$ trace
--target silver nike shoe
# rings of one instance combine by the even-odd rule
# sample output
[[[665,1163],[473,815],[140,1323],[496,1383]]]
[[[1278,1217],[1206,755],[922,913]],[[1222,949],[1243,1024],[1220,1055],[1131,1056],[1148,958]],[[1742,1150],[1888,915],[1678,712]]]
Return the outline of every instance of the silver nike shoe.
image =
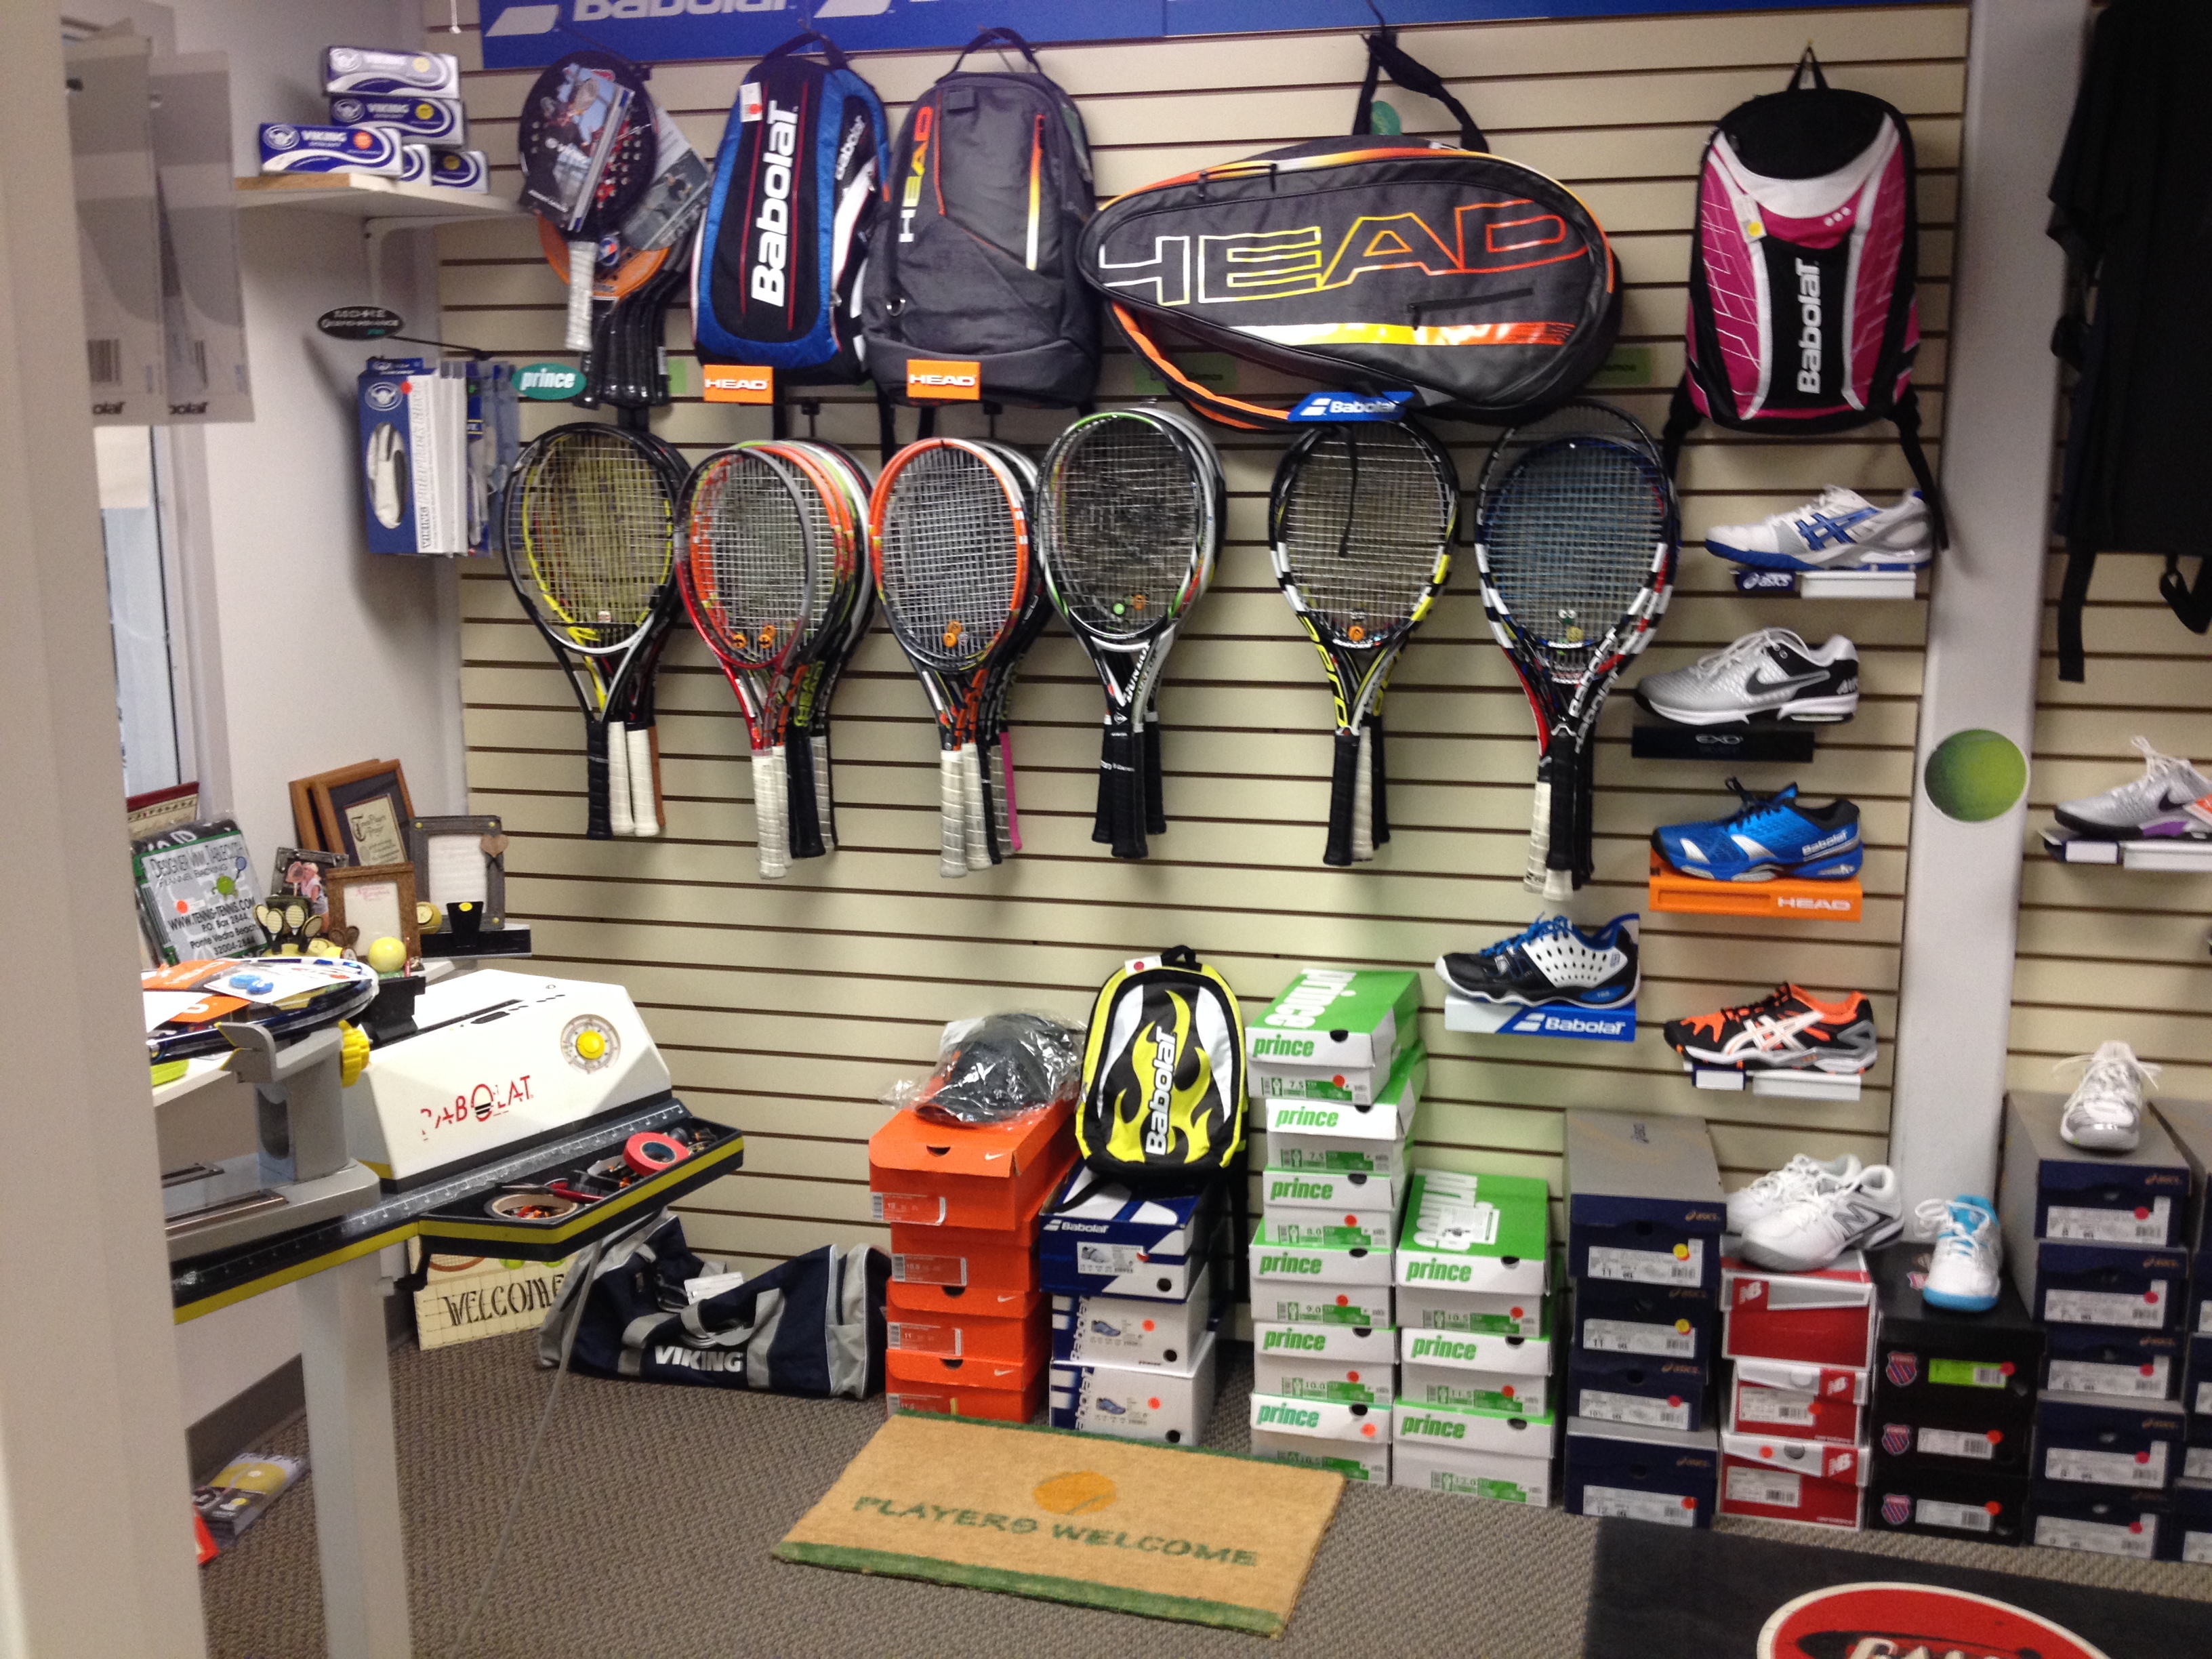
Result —
[[[2212,783],[2186,759],[2159,754],[2146,738],[2136,736],[2130,744],[2145,759],[2144,775],[2098,795],[2060,802],[2053,811],[2058,824],[2081,836],[2106,841],[2212,836],[2212,805],[2202,816],[2188,809],[2212,794]]]
[[[1839,722],[1853,718],[1858,700],[1858,659],[1852,641],[1838,635],[1815,650],[1788,628],[1771,627],[1755,632],[1686,667],[1645,677],[1635,689],[1636,701],[1649,711],[1676,724],[1701,726],[1765,721]]]

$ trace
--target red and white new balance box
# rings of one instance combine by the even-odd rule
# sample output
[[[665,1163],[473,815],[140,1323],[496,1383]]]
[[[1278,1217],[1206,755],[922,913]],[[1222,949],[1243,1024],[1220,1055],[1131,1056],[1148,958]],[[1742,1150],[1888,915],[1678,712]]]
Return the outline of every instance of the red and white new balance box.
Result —
[[[910,1111],[898,1111],[868,1142],[872,1219],[896,1224],[1012,1231],[1036,1212],[1074,1160],[1071,1105],[1059,1103],[1006,1123],[980,1126],[951,1126],[932,1122]]]
[[[1855,1445],[1866,1438],[1864,1410],[1870,1395],[1869,1370],[1796,1364],[1785,1361],[1748,1359],[1735,1362],[1729,1390],[1729,1430],[1767,1436]]]
[[[1849,1529],[1860,1528],[1871,1454],[1867,1446],[1841,1446],[1736,1432],[1723,1432],[1719,1510],[1722,1514],[1786,1520]]]
[[[1723,1261],[1723,1356],[1732,1359],[1772,1359],[1860,1370],[1870,1366],[1875,1323],[1874,1285],[1863,1254],[1852,1250],[1826,1269],[1816,1273],[1790,1273],[1763,1268],[1726,1256]]]

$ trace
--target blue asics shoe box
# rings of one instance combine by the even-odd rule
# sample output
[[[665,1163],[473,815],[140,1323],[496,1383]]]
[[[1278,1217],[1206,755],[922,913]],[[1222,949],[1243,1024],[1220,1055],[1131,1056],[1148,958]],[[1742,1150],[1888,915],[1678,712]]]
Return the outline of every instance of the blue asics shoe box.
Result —
[[[1686,1528],[1710,1528],[1717,1503],[1720,1457],[1717,1435],[1710,1429],[1690,1432],[1571,1419],[1566,1422],[1564,1490],[1565,1511],[1595,1517],[1620,1516]]]
[[[2152,1249],[2182,1247],[2190,1213],[2191,1169],[2188,1159],[2154,1115],[2144,1116],[2139,1146],[2127,1153],[2090,1152],[2066,1144],[2059,1131],[2067,1097],[2056,1092],[2014,1091],[2007,1096],[2001,1207],[2007,1255],[2025,1256],[2036,1241],[2123,1245]]]
[[[2069,1502],[2086,1489],[2121,1488],[2130,1496],[2155,1496],[2166,1491],[2182,1471],[2185,1426],[2183,1413],[2172,1406],[2046,1395],[2039,1399],[2035,1418],[2035,1454],[2033,1469],[2036,1496]],[[2089,1495],[2112,1498],[2113,1492],[2093,1491]]]
[[[2007,1239],[2007,1265],[2032,1317],[2039,1323],[2115,1327],[2130,1330],[2178,1331],[2184,1329],[2189,1259],[2179,1249],[2150,1249],[2119,1245],[2039,1241],[2016,1255]]]
[[[2212,1565],[2212,1482],[2191,1481],[2178,1483],[2170,1495],[2169,1523],[2162,1529],[2161,1553],[2166,1559]]]
[[[1568,1272],[1576,1280],[1598,1279],[1695,1290],[1717,1306],[1720,1289],[1719,1242],[1725,1218],[1725,1200],[1709,1136],[1702,1119],[1577,1110],[1565,1115],[1565,1178],[1568,1198]]]
[[[1692,1431],[1705,1428],[1707,1372],[1701,1364],[1628,1353],[1601,1353],[1577,1346],[1570,1352],[1567,1391],[1559,1408],[1564,1415],[1594,1422]]]
[[[1055,1296],[1132,1297],[1169,1302],[1186,1302],[1206,1266],[1209,1252],[1217,1244],[1220,1218],[1218,1183],[1199,1194],[1140,1198],[1079,1163],[1044,1209],[1038,1231],[1042,1288]]]
[[[1575,1285],[1572,1311],[1574,1346],[1591,1353],[1662,1358],[1692,1364],[1710,1376],[1717,1350],[1721,1319],[1711,1298],[1700,1289],[1640,1285],[1585,1278]]]
[[[2184,1337],[2174,1332],[2132,1331],[2111,1328],[2058,1324],[2045,1326],[2046,1356],[2041,1385],[2046,1392],[2066,1395],[2106,1396],[2152,1402],[2179,1401],[2184,1377]]]

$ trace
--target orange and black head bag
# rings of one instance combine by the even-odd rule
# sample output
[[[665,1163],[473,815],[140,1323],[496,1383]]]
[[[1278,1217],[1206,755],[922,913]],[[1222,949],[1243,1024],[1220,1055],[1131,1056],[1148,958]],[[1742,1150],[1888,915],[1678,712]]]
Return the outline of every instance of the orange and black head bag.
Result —
[[[1183,945],[1126,965],[1105,981],[1095,1002],[1087,1034],[1076,1121],[1079,1147],[1088,1167],[1139,1192],[1192,1191],[1208,1186],[1235,1158],[1243,1143],[1247,1096],[1240,1006],[1225,980]]]

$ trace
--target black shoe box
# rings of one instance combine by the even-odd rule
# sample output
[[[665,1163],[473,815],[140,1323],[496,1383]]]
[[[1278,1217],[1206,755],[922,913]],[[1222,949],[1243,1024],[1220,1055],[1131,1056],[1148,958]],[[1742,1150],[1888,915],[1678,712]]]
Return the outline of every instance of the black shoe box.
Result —
[[[1898,1243],[1872,1254],[1880,1315],[1874,1371],[1872,1432],[1877,1451],[1890,1459],[1946,1469],[1976,1468],[1983,1476],[2025,1480],[2028,1471],[2037,1386],[2045,1352],[2045,1334],[2029,1320],[2019,1297],[2006,1285],[1995,1308],[1984,1313],[1963,1313],[1930,1306],[1920,1296],[1930,1252],[1926,1244]]]
[[[2212,1446],[2212,1336],[2192,1336],[2187,1339],[2182,1367],[2183,1379],[2179,1401],[2189,1419],[2189,1444]]]
[[[2041,1323],[2111,1327],[2146,1331],[2182,1331],[2190,1299],[2187,1294],[2189,1258],[2180,1250],[2042,1240],[2019,1255],[2008,1250],[2008,1271],[2032,1316]]]
[[[1697,1365],[1710,1376],[1717,1352],[1720,1320],[1715,1293],[1701,1289],[1632,1284],[1599,1279],[1580,1279],[1574,1284],[1571,1313],[1572,1346],[1595,1354],[1636,1354],[1646,1358],[1686,1361]]]
[[[2165,1559],[2212,1565],[2212,1482],[2190,1480],[2177,1483],[2169,1495],[2168,1523],[2161,1528],[2160,1553]]]
[[[1878,1532],[1899,1532],[2002,1545],[2016,1545],[2024,1540],[2028,1506],[2028,1484],[2024,1476],[2002,1474],[1982,1469],[1945,1469],[1886,1456],[1876,1449],[1865,1511],[1867,1529]]]
[[[2161,1495],[2181,1473],[2186,1419],[2176,1406],[2046,1394],[2037,1401],[2033,1473],[2039,1494],[2063,1499],[2072,1489],[2113,1487],[2130,1498]]]
[[[1710,1528],[1717,1507],[1720,1455],[1717,1433],[1710,1429],[1687,1432],[1592,1422],[1569,1418],[1564,1431],[1564,1506],[1568,1513],[1596,1516],[1618,1516],[1681,1526],[1684,1514],[1696,1528]]]
[[[1628,1353],[1594,1352],[1578,1346],[1569,1352],[1566,1395],[1558,1407],[1561,1414],[1590,1422],[1696,1431],[1709,1426],[1710,1377],[1705,1365],[1690,1361]]]
[[[2181,1398],[2185,1367],[2183,1339],[2174,1333],[2134,1331],[2118,1328],[2059,1325],[2045,1327],[2047,1353],[2041,1381],[2044,1392],[2065,1395],[2126,1399],[2148,1402],[2177,1401]]]
[[[2086,1496],[2059,1496],[2038,1486],[2030,1501],[2031,1522],[2027,1541],[2039,1546],[2147,1559],[2156,1559],[2172,1522],[2169,1506],[2164,1497],[2083,1488]]]
[[[2207,1200],[2212,1197],[2212,1102],[2153,1099],[2150,1105],[2191,1170],[2193,1197],[2178,1243],[2197,1259],[2194,1275],[2201,1285],[2212,1274],[2212,1203]]]

